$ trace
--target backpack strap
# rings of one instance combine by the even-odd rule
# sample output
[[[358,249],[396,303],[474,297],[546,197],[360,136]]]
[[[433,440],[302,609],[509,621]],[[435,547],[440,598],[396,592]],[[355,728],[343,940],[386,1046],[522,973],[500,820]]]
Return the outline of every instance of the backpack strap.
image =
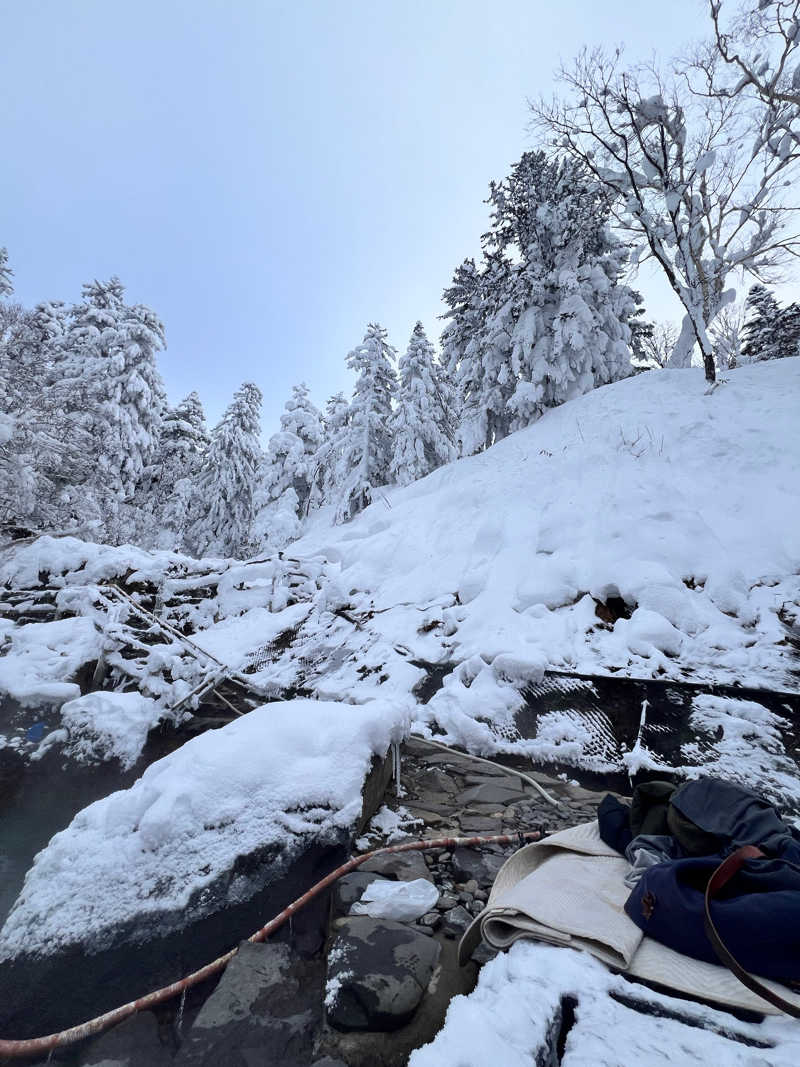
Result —
[[[710,902],[714,897],[736,874],[747,860],[764,857],[762,850],[751,844],[740,847],[726,858],[716,869],[709,880],[705,893],[705,914],[704,919],[705,931],[716,955],[744,986],[785,1013],[795,1018],[800,1018],[800,1007],[786,1000],[764,985],[745,970],[738,962],[722,940],[713,922],[710,911]]]

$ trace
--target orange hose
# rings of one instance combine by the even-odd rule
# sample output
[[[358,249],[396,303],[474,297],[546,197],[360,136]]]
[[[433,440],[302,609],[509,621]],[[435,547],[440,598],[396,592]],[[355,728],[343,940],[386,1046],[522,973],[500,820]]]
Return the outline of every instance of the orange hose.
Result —
[[[121,1022],[138,1011],[149,1009],[183,992],[219,972],[236,955],[238,948],[234,949],[180,980],[69,1029],[45,1036],[20,1040],[0,1039],[0,1057],[17,1058],[47,1053],[58,1047],[85,1039]],[[373,857],[385,854],[441,848],[470,847],[489,843],[506,844],[536,841],[542,837],[539,831],[532,832],[471,837],[452,837],[412,842],[379,848],[353,857],[321,880],[248,938],[249,942],[260,942],[266,939],[312,899],[340,878]]]

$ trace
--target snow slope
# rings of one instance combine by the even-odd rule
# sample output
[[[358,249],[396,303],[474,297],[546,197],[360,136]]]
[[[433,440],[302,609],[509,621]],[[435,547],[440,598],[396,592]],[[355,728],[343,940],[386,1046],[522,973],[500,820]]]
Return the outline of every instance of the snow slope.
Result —
[[[579,670],[722,680],[750,685],[796,688],[796,668],[778,611],[800,611],[800,359],[787,359],[731,371],[728,381],[707,397],[699,369],[648,373],[605,387],[546,413],[540,421],[476,456],[457,461],[404,489],[393,489],[345,527],[329,528],[325,516],[291,549],[299,555],[317,553],[340,562],[342,587],[363,592],[353,603],[381,611],[369,624],[382,637],[424,651],[424,644],[395,605],[432,606],[429,615],[413,619],[441,635],[448,658],[461,663],[480,656],[471,669],[473,675],[503,655],[494,675],[534,673],[547,666]],[[595,615],[595,601],[622,596],[632,614],[610,626]]]

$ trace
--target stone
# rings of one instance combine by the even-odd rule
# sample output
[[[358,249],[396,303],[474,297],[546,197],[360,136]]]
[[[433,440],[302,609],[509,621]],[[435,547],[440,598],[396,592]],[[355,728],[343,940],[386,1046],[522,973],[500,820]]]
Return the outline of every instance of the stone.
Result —
[[[373,882],[377,880],[384,880],[381,875],[358,870],[342,877],[333,886],[331,903],[332,917],[337,918],[348,915],[353,904],[360,900],[366,888]]]
[[[445,935],[452,938],[461,936],[471,922],[473,917],[463,906],[459,905],[444,914],[444,931]]]
[[[463,891],[468,894],[473,895],[477,892],[479,887],[477,881],[473,878],[463,883]]]
[[[498,781],[499,782],[487,782],[481,785],[471,787],[463,791],[457,798],[459,804],[466,807],[472,803],[494,804],[503,806],[525,798],[525,794],[522,790]]]
[[[498,950],[491,947],[482,940],[472,954],[470,958],[472,961],[481,966],[493,959],[498,954]]]
[[[484,910],[485,904],[481,901],[477,900],[473,900],[468,906],[469,910],[473,916],[479,915],[481,911]]]
[[[502,828],[500,819],[489,818],[473,815],[464,815],[459,817],[459,821],[463,835],[470,836],[492,835],[502,833]]]
[[[78,1061],[79,1067],[134,1067],[145,1062],[151,1067],[166,1067],[172,1063],[172,1048],[162,1043],[156,1018],[152,1012],[145,1011],[136,1014],[94,1040],[81,1054]]]
[[[355,916],[344,921],[329,952],[326,1003],[328,1022],[337,1029],[380,1031],[393,1030],[404,1025],[413,1017],[430,981],[439,958],[441,947],[436,940],[409,926],[394,922]]]
[[[434,929],[438,928],[441,923],[441,916],[438,911],[431,911],[422,916],[418,921],[420,925]]]
[[[417,786],[425,790],[433,792],[455,793],[458,787],[451,777],[446,774],[439,767],[428,767],[416,776],[416,782]]]
[[[458,902],[457,898],[450,894],[441,894],[437,907],[442,911],[447,911],[456,906]]]
[[[321,960],[303,960],[284,943],[272,942],[257,944],[242,942],[237,954],[228,965],[218,985],[199,1011],[174,1062],[176,1067],[254,1067],[258,1064],[279,1063],[286,1067],[306,1067],[311,1061],[315,1036],[322,1026],[323,964]],[[140,1058],[136,1063],[141,1064],[149,1061]]]
[[[452,863],[453,873],[456,879],[461,882],[466,882],[473,878],[477,883],[479,887],[490,888],[498,872],[505,861],[506,856],[484,850],[465,848],[459,848],[454,851]]]
[[[424,878],[433,881],[421,851],[411,851],[404,853],[386,854],[377,856],[361,865],[359,869],[363,872],[380,874],[386,877],[402,881],[412,881],[419,878]]]

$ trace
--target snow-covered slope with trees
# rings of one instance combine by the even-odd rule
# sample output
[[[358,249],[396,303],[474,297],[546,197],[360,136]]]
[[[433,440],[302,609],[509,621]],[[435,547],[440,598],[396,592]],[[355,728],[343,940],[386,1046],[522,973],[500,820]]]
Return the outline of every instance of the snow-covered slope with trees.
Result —
[[[347,526],[331,530],[323,517],[292,549],[298,554],[320,553],[341,564],[341,582],[362,608],[374,607],[371,628],[413,649],[438,631],[446,658],[460,663],[475,658],[472,674],[503,654],[530,665],[723,680],[752,685],[788,686],[797,667],[784,623],[795,617],[800,589],[800,443],[797,423],[800,359],[790,359],[732,371],[728,382],[707,396],[697,369],[645,374],[605,387],[545,413],[539,421],[478,455],[459,460],[404,489],[393,488]],[[615,622],[596,604],[624,600],[623,616]],[[430,613],[405,615],[396,606],[406,603]]]

